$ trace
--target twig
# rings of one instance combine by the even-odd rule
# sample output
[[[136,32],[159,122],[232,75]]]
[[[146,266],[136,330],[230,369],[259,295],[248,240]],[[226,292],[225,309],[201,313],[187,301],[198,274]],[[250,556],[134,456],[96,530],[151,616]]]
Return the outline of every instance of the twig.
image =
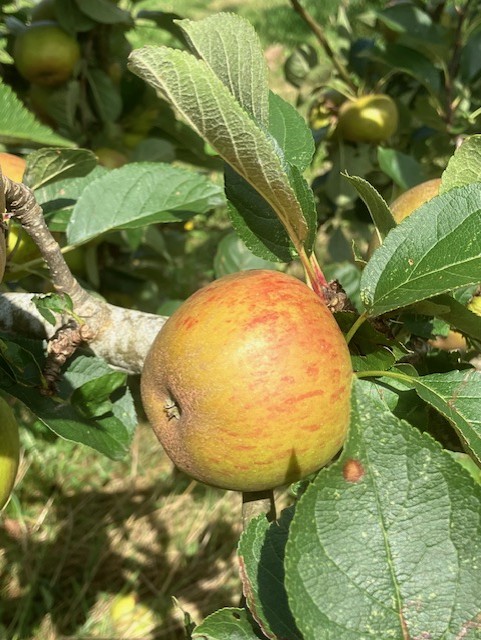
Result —
[[[60,247],[49,230],[45,222],[42,209],[36,201],[33,192],[23,184],[16,183],[3,176],[4,189],[0,188],[0,192],[5,198],[7,215],[18,220],[37,246],[50,271],[54,288],[59,293],[66,293],[72,301],[75,314],[80,320],[77,328],[81,333],[84,341],[88,338],[89,345],[96,355],[104,358],[111,364],[131,373],[140,373],[147,351],[166,319],[165,317],[122,308],[110,304],[89,294],[73,276],[64,258]],[[51,339],[54,332],[66,324],[62,319],[55,328],[47,327],[45,322],[38,313],[32,301],[33,295],[23,294],[25,309],[18,308],[19,294],[1,294],[0,299],[0,328],[21,333],[22,328],[35,329],[36,333]]]
[[[16,219],[22,226],[37,246],[51,273],[53,286],[57,292],[68,294],[75,306],[81,307],[83,311],[82,315],[85,316],[89,306],[92,306],[92,313],[95,308],[94,299],[79,284],[72,274],[64,258],[57,242],[52,235],[45,222],[42,209],[36,201],[34,194],[29,188],[22,184],[14,182],[5,176],[3,176],[7,214]]]
[[[317,22],[306,10],[300,3],[299,0],[290,0],[293,8],[301,17],[306,23],[314,34],[325,52],[332,62],[339,75],[349,87],[357,93],[358,88],[351,78],[347,69],[336,53],[332,48],[321,26]]]
[[[265,514],[269,522],[276,520],[276,512],[274,494],[273,489],[269,490],[252,492],[242,492],[242,513],[243,529],[245,530],[252,519],[261,514]]]

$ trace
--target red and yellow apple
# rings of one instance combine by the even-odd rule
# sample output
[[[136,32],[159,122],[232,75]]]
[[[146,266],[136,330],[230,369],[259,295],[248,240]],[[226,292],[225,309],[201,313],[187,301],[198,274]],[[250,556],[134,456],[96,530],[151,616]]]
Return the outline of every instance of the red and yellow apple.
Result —
[[[8,501],[14,485],[19,463],[19,448],[20,450],[18,425],[12,410],[4,399],[0,396],[0,510],[3,509]]]
[[[256,491],[269,489],[298,480],[316,471],[332,459],[344,442],[349,422],[352,370],[348,348],[336,321],[327,307],[303,282],[285,274],[268,270],[251,270],[225,276],[196,292],[174,312],[159,332],[146,358],[141,383],[143,404],[149,421],[168,455],[179,468],[199,481],[231,490]]]
[[[369,94],[344,102],[339,109],[337,131],[343,139],[353,142],[379,143],[388,139],[397,131],[399,120],[398,110],[394,101],[386,94]]]

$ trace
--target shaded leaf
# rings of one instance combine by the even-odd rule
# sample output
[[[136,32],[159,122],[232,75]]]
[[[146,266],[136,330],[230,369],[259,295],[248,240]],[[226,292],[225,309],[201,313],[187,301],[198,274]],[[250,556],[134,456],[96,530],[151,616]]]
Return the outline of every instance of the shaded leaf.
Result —
[[[47,148],[32,152],[27,157],[27,164],[24,179],[25,184],[35,190],[55,182],[66,179],[87,176],[97,165],[97,161],[94,153],[85,149],[55,149]]]
[[[424,173],[424,167],[413,157],[396,150],[378,146],[377,153],[380,169],[387,175],[404,191],[405,191],[427,179]]]
[[[283,511],[277,522],[269,524],[264,515],[252,520],[240,539],[238,551],[241,568],[241,575],[244,591],[249,608],[265,635],[269,638],[289,638],[289,640],[303,640],[293,618],[288,602],[284,584],[284,552],[293,512],[291,508]]]
[[[451,422],[463,442],[481,466],[481,372],[476,370],[463,370],[417,377],[412,381],[415,389],[420,397],[431,405]]]
[[[249,621],[246,611],[242,609],[230,608],[224,608],[210,615],[199,625],[192,631],[192,640],[258,640],[258,637],[254,631]]]

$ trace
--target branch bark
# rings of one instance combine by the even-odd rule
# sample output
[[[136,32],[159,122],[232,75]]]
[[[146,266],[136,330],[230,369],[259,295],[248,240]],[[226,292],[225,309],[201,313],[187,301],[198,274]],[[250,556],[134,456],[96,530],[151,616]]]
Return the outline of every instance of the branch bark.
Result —
[[[72,300],[75,314],[84,322],[83,329],[84,335],[91,336],[87,343],[95,354],[103,358],[112,365],[131,373],[140,373],[149,347],[165,321],[165,317],[150,314],[111,305],[87,292],[72,275],[59,246],[46,225],[40,205],[36,202],[33,192],[23,184],[16,183],[3,176],[7,215],[15,217],[37,245],[50,271],[54,288],[59,293],[67,294]],[[50,340],[57,331],[67,323],[68,319],[59,317],[56,326],[50,325],[38,312],[32,300],[35,294],[0,293],[0,330]]]

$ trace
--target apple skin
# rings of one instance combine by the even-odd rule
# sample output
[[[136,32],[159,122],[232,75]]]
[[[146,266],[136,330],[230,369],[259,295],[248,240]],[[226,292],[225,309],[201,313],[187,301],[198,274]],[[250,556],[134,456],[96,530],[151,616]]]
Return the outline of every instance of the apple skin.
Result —
[[[403,193],[394,200],[390,206],[393,216],[397,223],[409,216],[412,212],[431,199],[439,194],[439,190],[441,185],[441,178],[435,178],[419,184],[415,186]]]
[[[0,396],[0,510],[4,508],[9,498],[14,485],[19,463],[19,448],[20,450],[18,425],[11,409],[4,399]]]
[[[77,41],[54,22],[44,21],[46,22],[35,22],[18,35],[14,42],[13,55],[15,65],[20,74],[30,82],[45,87],[54,87],[65,83],[71,77],[76,64],[80,58],[80,49]]]
[[[435,178],[421,183],[409,189],[396,198],[390,205],[391,211],[395,220],[398,224],[407,217],[414,211],[431,199],[439,194],[439,190],[441,185],[441,178]],[[368,259],[372,256],[374,250],[380,246],[378,234],[375,232],[370,241],[368,249]]]
[[[147,356],[141,380],[143,405],[153,429],[168,455],[179,468],[199,481],[222,488],[247,492],[265,490],[296,481],[318,470],[338,452],[345,439],[349,422],[352,369],[348,348],[336,321],[324,303],[302,282],[291,276],[271,270],[251,270],[225,276],[200,289],[178,308],[161,329]]]
[[[373,94],[362,96],[358,98],[344,102],[339,109],[337,130],[340,136],[347,141],[358,142],[378,143],[388,139],[397,131],[399,120],[398,110],[394,101],[388,96],[384,94]]]
[[[16,182],[22,182],[26,166],[26,161],[21,157],[5,152],[0,152],[0,165],[2,169],[3,175]]]

